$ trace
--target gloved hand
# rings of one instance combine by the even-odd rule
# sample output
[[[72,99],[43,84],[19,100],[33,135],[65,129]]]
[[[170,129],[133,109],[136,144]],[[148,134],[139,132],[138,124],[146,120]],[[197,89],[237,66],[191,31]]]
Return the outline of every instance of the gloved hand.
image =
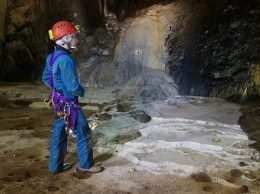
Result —
[[[60,111],[56,112],[57,116],[61,119],[65,118],[64,117],[64,115],[63,111]]]

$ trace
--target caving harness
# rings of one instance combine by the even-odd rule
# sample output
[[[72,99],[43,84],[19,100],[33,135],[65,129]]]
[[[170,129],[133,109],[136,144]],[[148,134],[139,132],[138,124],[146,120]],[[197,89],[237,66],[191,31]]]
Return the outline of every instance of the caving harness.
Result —
[[[55,54],[55,51],[51,56],[49,64],[49,68],[50,74],[48,83],[51,88],[50,101],[52,103],[52,107],[54,111],[58,116],[64,120],[66,134],[67,132],[68,135],[70,130],[74,129],[75,124],[77,115],[77,109],[80,107],[77,99],[74,100],[68,99],[60,94],[59,92],[55,90],[54,86],[53,69],[53,65],[58,58],[65,55],[69,55],[66,52],[62,51],[58,52],[60,53]]]

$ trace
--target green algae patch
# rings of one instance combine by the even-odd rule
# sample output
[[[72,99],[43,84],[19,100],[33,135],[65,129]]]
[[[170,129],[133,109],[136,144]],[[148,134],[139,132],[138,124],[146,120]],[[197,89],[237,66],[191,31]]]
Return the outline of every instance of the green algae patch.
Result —
[[[104,161],[112,157],[115,152],[116,148],[118,144],[122,144],[137,138],[141,136],[140,132],[136,130],[136,126],[141,124],[137,121],[131,117],[125,116],[121,116],[119,117],[114,117],[110,120],[107,120],[98,125],[93,132],[93,137],[95,144],[95,146],[100,147],[101,152],[100,153],[95,159],[96,162],[99,162]]]

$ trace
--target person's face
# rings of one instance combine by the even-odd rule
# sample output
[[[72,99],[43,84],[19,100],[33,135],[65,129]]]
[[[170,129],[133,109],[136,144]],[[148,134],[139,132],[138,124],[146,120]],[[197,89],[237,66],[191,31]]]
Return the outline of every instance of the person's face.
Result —
[[[78,43],[78,40],[75,34],[74,36],[73,34],[71,42],[71,46],[72,48],[76,48]]]

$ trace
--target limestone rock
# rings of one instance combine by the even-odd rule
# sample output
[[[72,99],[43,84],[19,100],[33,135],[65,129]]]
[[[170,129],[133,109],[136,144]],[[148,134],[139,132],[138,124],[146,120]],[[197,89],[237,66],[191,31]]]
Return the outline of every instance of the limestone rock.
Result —
[[[213,140],[211,141],[216,142],[220,142],[222,140],[218,137],[215,137],[211,139]]]
[[[142,123],[146,123],[150,121],[151,119],[151,117],[149,115],[145,114],[137,114],[139,115],[135,115],[134,118],[136,120]]]
[[[6,54],[5,52],[6,61],[9,65],[8,66],[7,65],[5,70],[7,70],[11,72],[16,72],[16,76],[20,78],[18,79],[30,80],[32,79],[31,75],[33,75],[34,67],[34,60],[31,52],[27,45],[21,41],[13,41],[5,44],[5,47],[7,50]]]
[[[243,173],[239,170],[237,169],[234,169],[230,170],[230,175],[234,177],[238,177],[237,178],[242,176]]]
[[[29,4],[25,4],[24,6],[18,7],[15,8],[11,10],[9,14],[10,14],[10,21],[15,27],[19,27],[22,26],[27,25],[32,22],[35,22],[37,18],[36,13],[35,11],[34,13],[33,7]]]
[[[212,182],[212,181],[211,177],[204,172],[199,172],[201,173],[194,173],[191,175],[191,179],[192,178],[198,182]]]
[[[143,111],[134,111],[129,113],[134,117],[134,119],[142,123],[148,123],[152,119],[150,115],[147,114]]]
[[[117,143],[122,144],[129,141],[133,140],[141,136],[141,133],[137,131],[131,131],[131,132],[120,134],[117,136],[112,140],[110,141],[113,141]]]
[[[4,39],[4,25],[6,13],[7,7],[7,0],[2,0],[0,4],[0,19],[1,17],[0,22],[0,45],[4,44],[3,43]],[[0,58],[2,58],[2,46],[0,48]]]
[[[178,88],[175,84],[173,80],[161,70],[147,69],[147,70],[142,72],[137,76],[130,80],[125,86],[123,90],[119,95],[126,99],[133,100],[133,99],[138,100],[145,102],[149,102],[159,100],[165,100],[175,95],[178,95]]]
[[[119,112],[127,112],[131,110],[132,110],[132,103],[126,100],[120,99],[122,100],[119,100],[117,104],[117,108]]]
[[[243,167],[248,166],[248,164],[244,162],[239,162],[239,165]]]
[[[31,108],[36,109],[48,109],[46,108],[51,109],[51,107],[49,107],[43,102],[34,102],[28,105],[30,106],[27,107]]]
[[[168,64],[169,71],[184,94],[194,95],[211,96],[224,98],[233,97],[240,98],[247,88],[247,96],[259,94],[259,88],[257,72],[257,50],[255,44],[257,37],[255,34],[256,29],[257,17],[255,13],[255,1],[248,1],[246,7],[242,0],[239,0],[234,2],[224,1],[220,4],[212,4],[208,2],[190,2],[186,1],[182,3],[177,2],[178,6],[182,6],[186,3],[186,8],[181,7],[177,13],[181,16],[178,20],[174,20],[174,27],[166,38],[166,46],[169,53]],[[189,11],[188,6],[189,3],[191,7]],[[228,6],[235,8],[227,9]]]
[[[156,6],[149,9],[142,15],[133,19],[133,20],[126,22],[125,27],[122,31],[120,37],[119,44],[116,45],[115,52],[114,62],[118,67],[119,84],[125,83],[132,78],[137,75],[142,71],[144,67],[163,70],[164,66],[161,61],[160,56],[163,50],[163,40],[164,30],[161,17],[158,13],[162,6]],[[168,14],[161,11],[160,14]]]
[[[103,120],[108,120],[112,119],[112,115],[107,113],[103,113],[99,115],[98,116],[98,120],[105,121]]]
[[[31,119],[32,118],[28,117],[20,116],[22,117],[18,117],[10,118],[0,119],[0,130],[17,130],[17,129],[29,127],[31,123]]]
[[[96,113],[100,111],[100,108],[98,106],[94,106],[86,105],[88,106],[83,106],[82,109],[84,111],[88,113],[86,114],[91,114]]]
[[[241,186],[241,187],[237,189],[237,193],[245,193],[249,192],[249,190],[248,186],[244,185]]]

